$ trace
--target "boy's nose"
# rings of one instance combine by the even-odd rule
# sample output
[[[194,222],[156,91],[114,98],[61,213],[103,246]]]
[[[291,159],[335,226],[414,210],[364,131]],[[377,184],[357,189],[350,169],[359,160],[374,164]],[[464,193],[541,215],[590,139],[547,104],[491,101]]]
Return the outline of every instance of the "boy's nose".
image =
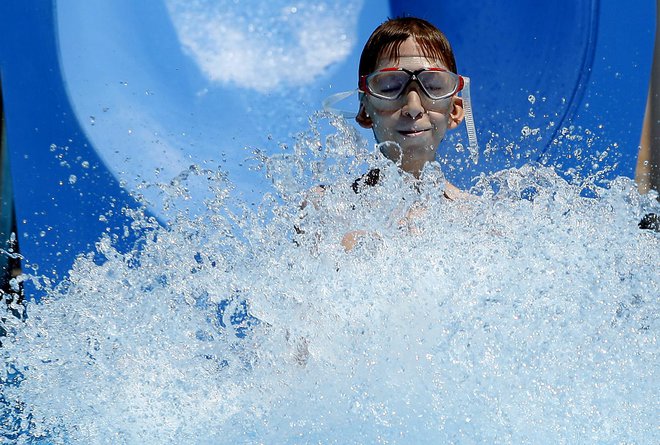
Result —
[[[417,119],[421,117],[424,112],[424,107],[423,109],[420,93],[414,89],[410,89],[406,94],[405,99],[405,103],[402,109],[402,113],[407,116],[413,119]]]

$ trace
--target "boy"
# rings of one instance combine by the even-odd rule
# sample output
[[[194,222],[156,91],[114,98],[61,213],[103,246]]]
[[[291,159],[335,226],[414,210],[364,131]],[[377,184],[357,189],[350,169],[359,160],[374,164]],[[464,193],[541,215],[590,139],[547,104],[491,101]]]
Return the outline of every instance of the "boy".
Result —
[[[359,68],[360,107],[356,120],[362,127],[372,129],[377,142],[392,142],[396,144],[384,144],[383,154],[418,179],[426,163],[434,160],[439,145],[447,130],[456,128],[465,119],[463,99],[456,95],[464,86],[464,78],[456,74],[456,64],[452,50],[444,34],[427,21],[417,18],[408,17],[388,20],[378,27],[371,35],[362,52]]]
[[[466,117],[471,147],[476,148],[476,140],[469,102],[468,79],[456,74],[456,62],[450,45],[443,33],[430,23],[422,19],[411,17],[389,19],[373,31],[362,52],[359,67],[359,81],[360,105],[356,120],[359,125],[372,130],[384,156],[418,179],[427,163],[434,160],[440,143],[448,130],[456,129]],[[372,170],[353,185],[356,193],[362,185],[374,185],[378,182],[379,170]],[[358,230],[346,233],[341,243],[346,250],[351,250],[365,231]],[[464,193],[447,182],[443,195],[448,199],[455,199]],[[456,94],[463,89],[466,102]]]

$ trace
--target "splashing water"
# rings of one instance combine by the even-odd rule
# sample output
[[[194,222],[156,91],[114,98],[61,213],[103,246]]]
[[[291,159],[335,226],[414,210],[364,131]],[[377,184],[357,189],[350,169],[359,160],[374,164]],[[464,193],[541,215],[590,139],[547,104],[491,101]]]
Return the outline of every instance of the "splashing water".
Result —
[[[581,197],[582,187],[567,183],[548,167],[530,166],[481,177],[470,198],[451,201],[443,197],[444,180],[437,164],[428,167],[421,181],[412,181],[361,142],[347,123],[316,118],[290,151],[274,157],[255,154],[278,192],[267,196],[256,211],[234,200],[222,173],[192,168],[185,179],[164,187],[174,209],[192,181],[206,182],[211,192],[202,215],[177,214],[165,228],[136,210],[132,229],[144,235],[133,251],[119,253],[108,236],[99,241],[96,252],[79,257],[68,279],[49,289],[42,303],[28,305],[26,322],[6,316],[2,352],[5,364],[3,443],[180,443],[291,443],[650,443],[658,440],[658,321],[660,236],[636,227],[644,213],[659,210],[652,196],[640,197],[630,179],[617,179],[606,189],[596,187],[597,199]],[[355,194],[353,180],[370,168],[380,168],[380,182]],[[346,253],[339,242],[352,229],[366,233],[352,251]]]

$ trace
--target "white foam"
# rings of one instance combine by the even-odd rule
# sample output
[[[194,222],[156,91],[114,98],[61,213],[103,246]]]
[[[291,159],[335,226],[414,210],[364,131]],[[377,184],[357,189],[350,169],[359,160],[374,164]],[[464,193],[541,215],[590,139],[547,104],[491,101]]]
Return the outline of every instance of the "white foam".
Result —
[[[361,2],[322,1],[313,3],[278,0],[267,2],[202,1],[192,2],[177,0],[167,0],[166,4],[182,45],[208,79],[213,82],[227,83],[265,93],[281,86],[299,86],[311,83],[331,65],[343,61],[355,44],[357,15],[361,7]]]

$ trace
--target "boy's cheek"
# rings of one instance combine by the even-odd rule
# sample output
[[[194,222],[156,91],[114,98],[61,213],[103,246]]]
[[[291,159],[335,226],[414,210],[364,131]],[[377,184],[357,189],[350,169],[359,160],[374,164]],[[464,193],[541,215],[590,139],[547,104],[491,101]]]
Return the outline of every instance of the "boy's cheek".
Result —
[[[374,135],[378,143],[395,140],[396,135],[397,135],[392,126],[386,124],[382,122],[374,122],[373,131],[374,131]]]

